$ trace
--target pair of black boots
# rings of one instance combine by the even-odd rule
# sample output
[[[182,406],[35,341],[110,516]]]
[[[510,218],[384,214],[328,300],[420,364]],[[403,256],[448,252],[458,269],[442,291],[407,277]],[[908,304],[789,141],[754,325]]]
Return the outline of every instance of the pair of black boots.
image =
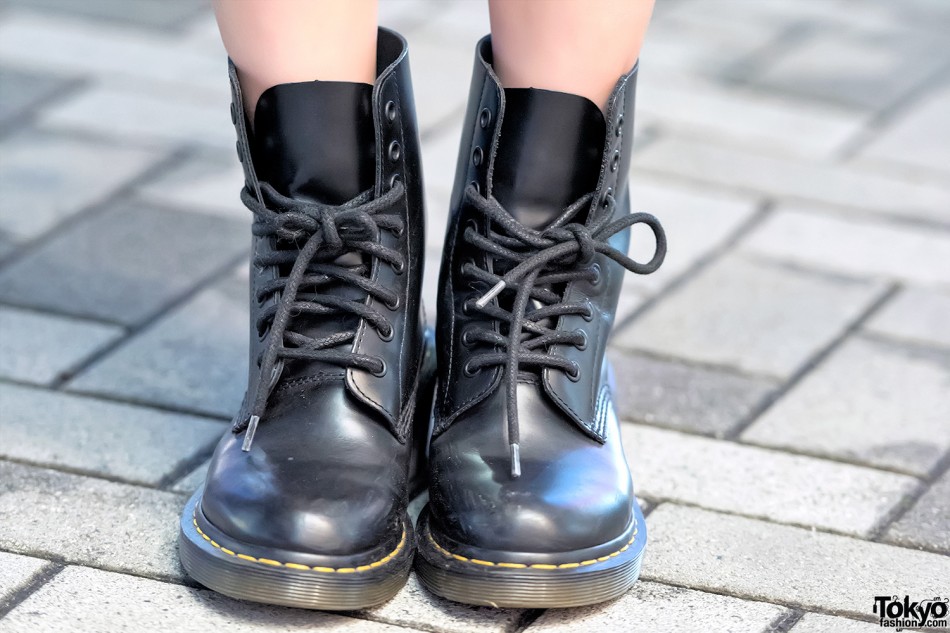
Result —
[[[479,42],[441,269],[435,341],[426,324],[420,298],[424,256],[423,186],[406,42],[391,30],[379,29],[376,85],[316,82],[275,86],[261,97],[250,134],[236,71],[231,67],[232,110],[246,182],[241,198],[255,215],[251,275],[250,375],[246,397],[233,427],[215,450],[205,484],[188,503],[181,521],[180,555],[187,572],[204,585],[233,597],[300,607],[347,610],[374,606],[398,593],[414,561],[423,584],[440,596],[472,604],[527,607],[579,606],[613,598],[625,592],[638,576],[647,533],[621,446],[605,349],[625,269],[652,273],[666,252],[662,230],[652,215],[630,214],[626,180],[631,143],[636,70],[619,78],[605,119],[598,107],[580,96],[530,89],[503,89],[492,69],[490,38]],[[627,259],[628,226],[646,222],[657,237],[656,256],[646,265]],[[429,502],[414,527],[407,510],[410,497],[428,484]]]

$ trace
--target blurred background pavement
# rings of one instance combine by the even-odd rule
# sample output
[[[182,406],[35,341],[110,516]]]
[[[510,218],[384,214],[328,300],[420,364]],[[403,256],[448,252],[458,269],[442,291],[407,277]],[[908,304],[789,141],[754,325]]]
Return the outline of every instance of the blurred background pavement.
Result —
[[[938,0],[660,0],[641,62],[632,186],[634,208],[657,214],[669,232],[670,252],[665,268],[649,278],[628,279],[610,353],[619,377],[624,440],[651,534],[641,582],[626,597],[603,607],[549,612],[468,608],[433,598],[412,581],[395,600],[377,609],[341,616],[238,603],[198,588],[179,567],[175,542],[179,512],[243,394],[246,357],[246,263],[250,217],[237,198],[242,179],[234,151],[224,53],[207,3],[194,0],[2,0],[0,12],[0,631],[267,630],[502,632],[710,630],[873,633],[873,596],[948,597],[950,588],[950,2]],[[432,297],[475,41],[489,28],[484,1],[382,0],[381,20],[408,36],[423,138],[429,216],[427,296]]]

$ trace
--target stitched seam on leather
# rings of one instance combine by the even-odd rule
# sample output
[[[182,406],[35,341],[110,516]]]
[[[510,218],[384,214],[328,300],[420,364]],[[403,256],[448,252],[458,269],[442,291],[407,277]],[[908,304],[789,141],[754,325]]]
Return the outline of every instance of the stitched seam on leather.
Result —
[[[389,409],[369,395],[363,390],[355,379],[348,381],[359,394],[378,408],[388,420],[392,429],[398,434],[398,420]],[[365,322],[361,322],[357,332],[357,336],[353,346],[353,350],[359,350],[367,329]],[[385,84],[391,79],[395,83],[394,75],[391,75],[381,83]],[[379,265],[377,261],[376,268],[376,275],[374,279],[378,278]],[[367,297],[367,305],[372,301],[372,297]],[[380,93],[385,92],[382,84],[380,87]],[[401,353],[400,355],[400,367],[401,365]],[[382,135],[380,127],[380,136]]]
[[[267,565],[273,567],[285,567],[293,569],[323,573],[356,573],[368,571],[386,564],[400,552],[406,543],[406,532],[404,528],[400,541],[395,549],[382,558],[369,564],[352,567],[335,567],[311,566],[295,563],[287,563],[265,558],[259,558],[233,551],[218,544],[202,531],[196,520],[193,516],[193,524],[197,533],[206,541],[224,554],[250,562]]]
[[[275,391],[276,394],[293,388],[302,385],[310,383],[315,383],[320,384],[328,382],[335,378],[345,378],[345,373],[341,372],[336,373],[324,372],[320,372],[310,376],[297,378],[287,381],[280,385]]]
[[[637,524],[629,541],[621,548],[609,554],[593,559],[577,562],[555,564],[535,563],[495,562],[471,558],[453,553],[439,545],[435,540],[430,531],[427,531],[428,540],[439,552],[448,557],[465,563],[491,567],[526,568],[549,570],[566,569],[587,566],[606,561],[629,549],[636,539],[639,529]]]

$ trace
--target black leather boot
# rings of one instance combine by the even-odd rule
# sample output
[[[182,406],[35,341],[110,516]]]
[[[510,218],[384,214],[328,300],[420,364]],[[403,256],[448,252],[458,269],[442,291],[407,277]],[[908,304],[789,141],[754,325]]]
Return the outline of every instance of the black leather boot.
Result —
[[[439,383],[435,427],[430,446],[430,500],[419,521],[417,568],[423,581],[433,592],[453,600],[482,605],[522,607],[565,607],[594,603],[622,595],[638,577],[647,532],[634,493],[612,400],[613,386],[605,352],[625,269],[644,275],[657,269],[665,255],[665,236],[655,217],[631,213],[626,180],[632,140],[636,67],[617,81],[605,120],[597,105],[579,96],[533,89],[503,89],[492,70],[491,43],[487,37],[479,43],[442,264],[438,313]],[[657,237],[656,255],[643,265],[626,257],[630,225],[644,222]]]
[[[419,301],[423,267],[423,197],[418,136],[405,40],[382,28],[378,36],[378,77],[374,85],[318,81],[275,86],[261,96],[252,133],[246,123],[236,69],[231,65],[232,106],[246,182],[241,198],[254,214],[251,295],[250,373],[247,394],[233,427],[217,445],[204,486],[188,502],[181,521],[180,556],[186,571],[202,584],[235,598],[318,609],[360,609],[391,598],[406,582],[414,550],[413,529],[406,510],[420,444],[425,446],[431,397],[425,392],[435,364]]]

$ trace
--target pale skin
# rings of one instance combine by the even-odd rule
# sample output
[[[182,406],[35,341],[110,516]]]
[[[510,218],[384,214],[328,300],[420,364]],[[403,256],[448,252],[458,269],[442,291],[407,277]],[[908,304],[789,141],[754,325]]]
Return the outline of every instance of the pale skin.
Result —
[[[632,67],[639,55],[655,0],[489,0],[495,71],[504,87],[521,88],[531,87],[582,95],[604,109],[611,91],[618,78]],[[259,97],[266,89],[277,84],[317,80],[373,83],[375,79],[377,0],[214,0],[214,9],[225,47],[238,69],[250,122]]]

